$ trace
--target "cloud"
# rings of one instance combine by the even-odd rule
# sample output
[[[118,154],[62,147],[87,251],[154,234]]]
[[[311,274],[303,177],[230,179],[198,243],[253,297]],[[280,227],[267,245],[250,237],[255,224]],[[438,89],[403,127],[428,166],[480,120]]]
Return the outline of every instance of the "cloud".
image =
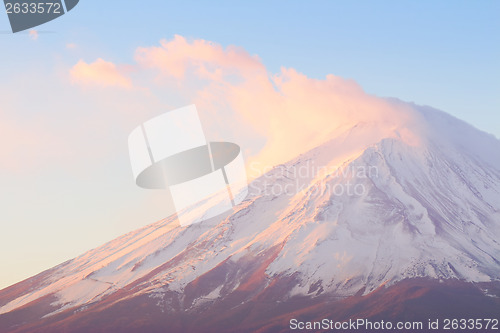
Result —
[[[220,80],[230,75],[248,73],[251,71],[264,72],[265,68],[260,61],[257,56],[251,56],[244,49],[234,46],[230,46],[224,49],[219,45],[215,43],[199,39],[189,42],[183,36],[175,35],[174,39],[170,41],[164,40],[160,41],[160,46],[146,47],[140,47],[136,50],[135,59],[142,67],[160,70],[164,74],[172,77],[176,79],[186,79],[187,72],[193,73],[199,78],[215,80]]]
[[[66,46],[67,49],[75,49],[79,46],[75,43],[67,43]]]
[[[118,87],[128,89],[132,88],[132,80],[123,73],[114,63],[106,61],[100,58],[92,63],[86,63],[85,61],[81,60],[71,68],[70,75],[72,82],[76,83],[83,86],[114,87]]]
[[[64,68],[74,86],[55,76],[56,82],[46,82],[47,90],[64,91],[63,98],[30,105],[13,91],[9,117],[19,123],[18,130],[3,130],[3,137],[22,137],[32,141],[26,143],[26,147],[37,147],[37,137],[43,138],[47,147],[57,141],[45,133],[55,133],[80,151],[88,151],[88,158],[110,152],[111,147],[122,146],[128,133],[137,125],[168,110],[194,103],[198,106],[207,139],[214,141],[223,140],[238,143],[243,149],[246,161],[259,163],[263,168],[285,162],[331,138],[339,128],[347,128],[361,122],[384,122],[386,127],[391,128],[407,121],[400,107],[387,100],[366,94],[356,82],[329,74],[323,79],[313,79],[293,68],[281,68],[278,73],[271,73],[257,56],[250,54],[242,48],[231,46],[226,47],[202,39],[190,40],[176,35],[172,40],[163,40],[157,45],[137,48],[133,64],[119,65],[101,58],[89,63],[79,60],[74,66]],[[19,110],[25,110],[25,117],[31,117],[29,112],[35,107],[55,119],[54,123],[30,127],[15,119],[22,118]],[[4,145],[3,157],[11,156],[22,163],[29,159],[16,155],[15,149]],[[57,149],[67,162],[77,158],[67,158],[76,150],[62,146]],[[75,89],[75,85],[79,87],[107,87],[120,89]],[[45,82],[51,74],[46,72],[37,79]],[[17,86],[24,86],[34,78],[18,81]],[[90,142],[80,137],[96,139]],[[109,142],[105,152],[104,142]],[[74,111],[68,115],[67,109]],[[129,75],[132,71],[134,80]]]
[[[37,40],[38,38],[38,34],[37,30],[31,29],[33,30],[29,30],[29,37],[33,40]]]
[[[40,65],[36,70],[22,70],[9,73],[4,82],[0,83],[0,95],[2,102],[0,106],[0,170],[4,175],[15,174],[36,174],[50,170],[75,170],[87,172],[91,169],[98,170],[108,158],[113,159],[117,151],[125,152],[128,133],[141,122],[154,116],[153,110],[163,110],[165,106],[159,103],[156,98],[143,89],[123,89],[123,84],[117,89],[80,89],[80,85],[98,88],[117,83],[112,81],[94,82],[107,75],[97,77],[93,76],[96,69],[95,63],[99,64],[99,60],[89,65],[83,63],[83,67],[90,66],[91,70],[90,75],[81,77],[82,61],[74,66],[65,66],[61,63],[54,67]],[[30,99],[24,96],[25,91],[31,91]],[[127,162],[121,167],[128,171],[129,166]],[[73,80],[76,84],[70,84],[69,79]],[[75,82],[76,76],[81,81]]]
[[[409,114],[401,111],[401,107],[384,99],[366,94],[357,83],[331,74],[322,79],[312,79],[292,68],[283,68],[277,73],[270,73],[257,56],[251,55],[243,49],[231,46],[225,48],[215,43],[199,39],[191,41],[176,35],[171,41],[162,40],[159,46],[137,48],[135,58],[141,70],[151,70],[155,77],[154,84],[164,84],[179,90],[179,94],[188,94],[201,110],[210,111],[210,117],[205,117],[213,131],[219,131],[222,137],[233,137],[246,148],[248,161],[257,161],[263,165],[274,165],[285,162],[331,138],[337,128],[347,128],[361,122],[383,122],[385,127],[390,128],[406,122]],[[168,84],[175,81],[176,85]]]

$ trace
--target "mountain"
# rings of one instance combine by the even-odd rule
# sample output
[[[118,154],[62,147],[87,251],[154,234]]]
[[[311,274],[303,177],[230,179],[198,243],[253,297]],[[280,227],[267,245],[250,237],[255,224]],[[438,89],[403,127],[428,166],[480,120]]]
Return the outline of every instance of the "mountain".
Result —
[[[173,216],[129,233],[33,277],[0,291],[0,332],[286,332],[291,319],[314,320],[329,318],[338,321],[360,318],[391,320],[420,320],[452,318],[499,318],[500,308],[500,140],[438,110],[392,101],[401,107],[401,118],[339,125],[325,143],[282,165],[276,166],[249,183],[249,196],[231,212],[194,225],[180,227]]]

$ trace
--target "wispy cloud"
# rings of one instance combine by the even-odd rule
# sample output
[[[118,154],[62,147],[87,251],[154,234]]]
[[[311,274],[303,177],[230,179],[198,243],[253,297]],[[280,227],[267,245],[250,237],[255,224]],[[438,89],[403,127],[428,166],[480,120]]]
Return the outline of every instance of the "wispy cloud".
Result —
[[[34,29],[30,30],[29,31],[29,37],[33,40],[37,40],[39,35],[38,36],[38,31]]]
[[[247,146],[252,146],[252,141],[262,141],[260,147],[250,147],[250,160],[257,160],[262,164],[272,165],[284,162],[300,153],[312,148],[328,139],[336,128],[374,120],[397,124],[407,121],[408,113],[400,112],[400,107],[384,99],[366,94],[356,82],[333,75],[328,75],[323,79],[312,79],[292,68],[283,68],[276,74],[269,72],[257,56],[251,55],[243,49],[232,46],[225,48],[215,43],[204,40],[195,40],[189,41],[180,36],[175,36],[171,41],[162,40],[159,46],[143,47],[137,49],[135,58],[140,69],[152,69],[157,78],[151,82],[168,85],[168,81],[175,82],[179,93],[185,94],[189,92],[200,109],[211,110],[213,116],[207,121],[216,122],[221,130],[225,125],[238,133],[253,132],[246,139]]]
[[[250,162],[256,161],[265,167],[282,163],[324,142],[339,127],[345,128],[360,122],[378,121],[396,125],[408,121],[409,113],[401,112],[401,106],[384,99],[366,94],[356,82],[328,74],[324,79],[312,79],[292,68],[283,68],[277,73],[270,72],[257,56],[235,46],[224,47],[212,42],[199,39],[190,41],[180,36],[176,36],[171,40],[162,40],[159,45],[136,48],[134,63],[121,65],[99,58],[92,62],[81,60],[67,69],[66,76],[73,84],[47,81],[47,73],[39,78],[49,90],[56,86],[65,91],[59,102],[51,100],[50,111],[56,119],[67,119],[67,109],[78,115],[78,124],[85,124],[85,131],[91,131],[93,140],[85,142],[85,149],[90,155],[103,151],[103,138],[114,141],[112,145],[124,144],[127,133],[141,122],[170,109],[192,103],[198,106],[207,136],[210,140],[228,140],[240,144],[244,150],[246,160]],[[63,127],[49,124],[43,126],[30,128],[19,122],[19,110],[26,108],[26,115],[34,106],[20,106],[22,99],[11,102],[16,108],[6,113],[20,126],[18,130],[3,130],[4,143],[4,157],[10,155],[15,159],[17,137],[52,139],[45,133],[57,133],[64,136],[64,141],[83,147],[81,142],[82,131],[71,130],[69,125]],[[25,152],[37,150],[36,139],[30,140]],[[122,137],[110,137],[108,133],[111,127]],[[17,158],[19,164],[28,159]],[[73,120],[69,120],[72,126],[78,126]],[[98,142],[94,150],[90,145]],[[14,143],[11,148],[6,142]]]
[[[234,46],[230,46],[225,49],[219,45],[209,41],[198,39],[191,42],[187,41],[184,37],[177,35],[170,41],[164,40],[160,41],[160,46],[146,47],[139,47],[136,51],[135,60],[143,67],[157,69],[162,73],[177,79],[187,79],[186,74],[195,74],[198,78],[209,79],[223,79],[225,75],[240,74],[250,71],[265,71],[265,68],[257,56],[251,56],[244,49]]]
[[[100,58],[92,63],[86,63],[85,61],[81,60],[71,68],[70,75],[73,82],[85,86],[113,87],[128,88],[132,88],[132,80],[123,73],[114,63],[106,61]]]

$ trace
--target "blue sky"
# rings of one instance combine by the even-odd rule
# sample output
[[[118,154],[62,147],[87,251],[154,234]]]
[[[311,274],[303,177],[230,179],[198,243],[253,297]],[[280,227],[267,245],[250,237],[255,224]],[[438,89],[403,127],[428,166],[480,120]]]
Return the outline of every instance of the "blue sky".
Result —
[[[38,29],[51,32],[41,34],[44,40],[44,53],[70,40],[85,46],[84,58],[91,60],[97,56],[123,62],[129,61],[136,47],[153,45],[163,38],[170,38],[175,34],[214,41],[222,45],[238,45],[259,56],[270,71],[277,72],[281,66],[292,67],[311,77],[322,78],[329,73],[356,80],[367,92],[382,96],[391,96],[442,109],[500,137],[499,107],[500,103],[500,65],[498,59],[500,55],[500,4],[496,1],[312,1],[262,1],[235,3],[231,1],[216,1],[150,2],[146,5],[140,2],[100,2],[88,0],[80,3],[75,11]],[[25,43],[20,36],[1,35],[7,50],[0,55],[3,64],[31,62],[34,45]],[[0,19],[0,30],[9,30],[5,14]]]
[[[279,73],[282,67],[293,68],[311,78],[322,79],[331,74],[356,81],[368,93],[380,96],[387,96],[435,107],[454,115],[500,138],[500,5],[498,1],[282,1],[257,1],[236,3],[232,1],[153,1],[147,2],[82,0],[69,14],[37,28],[38,37],[35,41],[26,33],[10,34],[6,13],[0,13],[0,88],[0,108],[10,114],[21,113],[16,122],[59,122],[62,127],[78,118],[77,112],[53,113],[58,99],[48,87],[70,96],[79,96],[60,78],[65,70],[81,60],[90,63],[99,58],[118,64],[132,64],[137,47],[157,46],[162,38],[170,40],[176,35],[215,42],[223,46],[235,45],[258,57],[270,73]],[[75,170],[65,173],[35,172],[26,170],[15,174],[3,170],[1,199],[6,206],[0,213],[0,222],[3,229],[0,262],[4,272],[0,277],[0,288],[68,259],[123,233],[162,217],[165,212],[148,202],[148,195],[124,192],[114,196],[113,206],[138,200],[143,203],[140,212],[126,211],[117,216],[106,199],[119,187],[120,179],[114,177],[100,197],[91,182]],[[102,178],[113,172],[115,163],[123,163],[123,153],[102,167]],[[99,109],[90,92],[79,104],[87,110]],[[117,173],[129,178],[127,168]],[[44,87],[44,80],[59,83]],[[111,221],[107,227],[102,225],[102,221]],[[50,229],[59,230],[60,234],[51,233]],[[21,109],[8,109],[11,104]],[[72,177],[73,172],[80,178]]]

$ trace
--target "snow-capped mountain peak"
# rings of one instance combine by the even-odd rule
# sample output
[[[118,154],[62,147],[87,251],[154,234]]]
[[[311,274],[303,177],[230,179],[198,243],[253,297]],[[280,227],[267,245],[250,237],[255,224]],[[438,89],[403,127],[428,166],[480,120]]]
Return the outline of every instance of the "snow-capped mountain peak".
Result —
[[[66,311],[83,311],[97,304],[144,296],[151,298],[166,311],[177,309],[190,310],[243,293],[243,302],[256,292],[281,283],[280,301],[299,295],[348,297],[361,291],[366,295],[382,286],[390,286],[404,279],[423,277],[480,282],[495,280],[500,276],[500,164],[500,141],[440,111],[414,106],[404,120],[360,122],[348,127],[340,127],[327,142],[256,178],[249,185],[250,195],[231,212],[197,225],[179,227],[173,216],[120,237],[80,256],[0,292],[0,315],[49,299],[42,313],[45,319]]]

